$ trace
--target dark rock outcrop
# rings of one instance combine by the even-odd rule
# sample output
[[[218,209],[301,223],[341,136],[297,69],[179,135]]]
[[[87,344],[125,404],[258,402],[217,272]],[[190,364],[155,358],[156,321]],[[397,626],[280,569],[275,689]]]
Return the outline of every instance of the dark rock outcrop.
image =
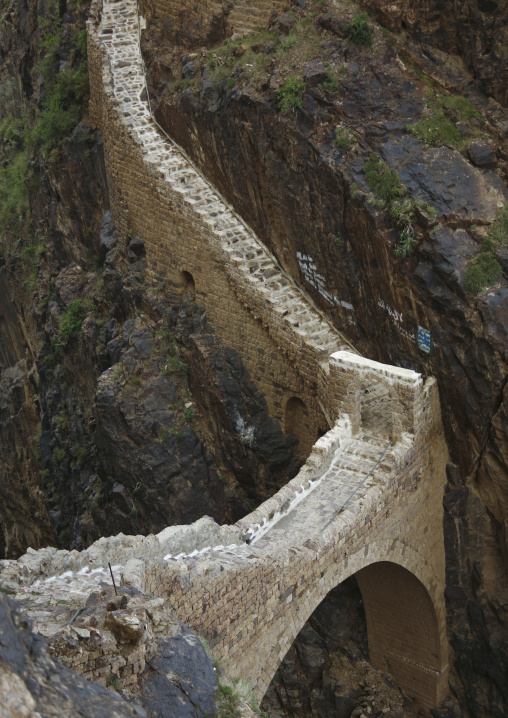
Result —
[[[217,714],[214,696],[217,690],[217,681],[214,669],[207,658],[204,650],[198,638],[180,635],[158,640],[153,656],[147,661],[146,669],[141,679],[142,696],[140,702],[145,708],[149,717],[158,718],[172,718],[176,716],[183,718],[214,718]]]
[[[428,0],[416,3],[407,3],[402,0],[363,0],[359,4],[390,30],[397,32],[404,32],[414,40],[422,44],[428,53],[433,46],[451,55],[460,55],[466,67],[479,82],[483,90],[504,105],[508,106],[508,84],[507,80],[508,64],[508,25],[506,21],[507,3],[503,0]]]
[[[114,692],[84,679],[51,658],[46,642],[38,635],[31,632],[31,624],[22,615],[16,602],[0,593],[0,694],[1,698],[0,715],[10,718],[14,716],[33,718],[37,715],[59,718],[64,715],[73,718],[146,718],[146,712],[138,706],[130,705]]]
[[[38,473],[37,460],[37,428],[39,420],[36,392],[34,386],[36,382],[36,371],[33,365],[22,360],[13,366],[0,372],[0,444],[1,448],[0,471],[0,554],[1,558],[19,556],[29,546],[56,545]]]

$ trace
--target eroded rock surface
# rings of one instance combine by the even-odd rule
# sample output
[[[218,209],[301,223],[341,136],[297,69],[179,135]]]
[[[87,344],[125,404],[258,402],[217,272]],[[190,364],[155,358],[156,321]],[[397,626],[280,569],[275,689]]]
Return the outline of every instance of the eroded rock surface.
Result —
[[[398,32],[404,31],[414,40],[421,44],[429,52],[431,46],[452,55],[461,55],[466,66],[480,82],[483,90],[494,97],[505,106],[508,104],[508,85],[506,81],[508,66],[508,34],[505,18],[507,7],[506,2],[494,0],[475,0],[471,2],[446,0],[430,0],[413,5],[396,0],[362,0],[361,5],[387,28]]]
[[[147,714],[143,709],[127,704],[121,697],[101,686],[90,682],[66,668],[51,657],[44,639],[31,631],[31,623],[22,615],[16,601],[0,594],[0,623],[2,639],[0,643],[0,717],[5,718],[35,718],[40,715],[59,717],[64,716],[90,718],[146,718]]]

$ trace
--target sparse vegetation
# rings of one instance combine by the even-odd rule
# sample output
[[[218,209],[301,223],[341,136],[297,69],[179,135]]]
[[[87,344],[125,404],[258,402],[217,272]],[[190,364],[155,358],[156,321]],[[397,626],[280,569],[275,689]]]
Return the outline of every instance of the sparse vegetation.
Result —
[[[31,145],[40,150],[45,157],[57,158],[62,138],[72,131],[81,119],[83,98],[88,91],[88,70],[86,44],[86,30],[79,31],[74,37],[69,59],[69,66],[59,72],[59,68],[62,52],[62,38],[61,19],[55,9],[53,22],[47,27],[40,23],[44,33],[39,44],[41,59],[38,67],[43,83],[41,108],[36,120],[30,139]]]
[[[190,424],[193,420],[195,415],[195,409],[191,407],[190,407],[185,410],[184,415],[185,421]]]
[[[470,264],[467,268],[465,274],[465,284],[466,290],[474,294],[477,294],[500,279],[503,271],[501,266],[491,252],[481,252]]]
[[[218,682],[217,705],[219,718],[238,718],[242,715],[238,707],[240,700],[245,701],[250,707],[255,714],[261,718],[268,718],[268,714],[260,710],[258,702],[249,683],[239,678],[229,679],[225,672],[221,662],[215,658],[206,639],[199,637],[207,656],[217,673]]]
[[[495,257],[494,252],[499,248],[506,247],[508,243],[508,204],[498,214],[491,226],[487,236],[483,242],[480,254],[471,261],[465,272],[465,286],[466,290],[474,294],[478,294],[501,278],[503,271],[501,266]]]
[[[408,127],[409,132],[422,141],[433,146],[449,145],[457,149],[462,149],[468,145],[473,137],[479,134],[478,130],[471,126],[470,121],[475,118],[481,118],[480,113],[472,107],[468,99],[458,95],[444,95],[437,93],[427,92],[427,110],[420,121]],[[468,135],[460,132],[453,118],[461,121],[468,129]]]
[[[495,247],[504,247],[508,246],[508,203],[498,212],[495,220],[490,226],[487,238]]]
[[[291,110],[294,111],[303,107],[303,96],[305,88],[305,83],[300,81],[298,77],[293,76],[289,78],[283,86],[279,89],[277,93],[279,110],[283,113],[285,113]]]
[[[64,449],[62,447],[58,447],[53,450],[52,456],[53,462],[58,464],[62,462],[65,457],[66,453]]]
[[[356,15],[346,28],[346,32],[354,44],[361,46],[372,47],[373,43],[373,35],[372,28],[368,22],[369,19],[367,14],[363,12]]]
[[[108,681],[107,686],[111,687],[117,690],[119,686],[119,678],[116,674]]]
[[[495,250],[508,246],[508,205],[505,205],[497,214],[496,218],[490,227],[487,236],[482,243],[481,252],[471,261],[466,269],[465,276],[465,287],[467,291],[476,294],[481,292],[499,280],[503,273],[503,268],[494,256]]]
[[[76,466],[81,467],[84,463],[88,452],[87,451],[86,447],[78,445],[73,445],[73,452]]]
[[[173,373],[182,374],[186,374],[188,370],[188,366],[176,355],[167,357],[166,361],[164,366],[163,373],[168,374],[175,374]]]
[[[124,367],[122,362],[119,362],[114,368],[113,374],[113,378],[116,380],[120,379],[123,376],[124,372]]]
[[[89,310],[89,303],[80,299],[71,301],[66,311],[59,317],[58,332],[54,342],[55,347],[59,348],[67,346],[71,339],[78,334],[81,329],[84,320]]]
[[[327,74],[327,79],[323,83],[323,88],[331,93],[339,93],[340,89],[340,84],[339,77],[334,71],[330,69]]]
[[[11,229],[17,236],[21,225],[28,213],[28,197],[26,181],[27,168],[27,154],[25,150],[15,151],[12,161],[4,167],[0,169],[0,236],[4,233],[7,228]]]
[[[351,132],[346,128],[341,127],[337,127],[335,131],[335,137],[334,141],[336,146],[341,149],[345,150],[347,152],[355,143],[355,139]]]
[[[400,240],[394,249],[394,254],[399,258],[406,258],[412,254],[416,243],[413,224],[416,205],[422,207],[431,217],[437,213],[434,208],[425,202],[419,201],[407,196],[407,192],[396,172],[390,170],[387,164],[376,153],[372,153],[369,159],[365,163],[363,168],[369,186],[377,198],[376,205],[379,209],[387,210],[396,223],[400,234]]]

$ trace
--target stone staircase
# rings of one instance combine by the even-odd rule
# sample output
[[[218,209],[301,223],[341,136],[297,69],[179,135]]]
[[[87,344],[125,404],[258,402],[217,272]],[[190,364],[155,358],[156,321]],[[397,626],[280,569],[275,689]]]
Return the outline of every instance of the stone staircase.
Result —
[[[97,33],[104,57],[104,65],[110,68],[109,90],[122,120],[134,143],[139,147],[149,172],[169,185],[168,190],[178,193],[182,202],[212,230],[217,258],[238,286],[256,303],[261,303],[282,320],[290,335],[305,342],[312,351],[324,357],[338,350],[346,350],[357,353],[347,340],[331,325],[281,268],[260,241],[192,164],[170,138],[166,136],[151,118],[146,100],[144,77],[138,42],[138,22],[135,2],[131,0],[121,2],[104,2],[98,27],[90,19],[89,32]]]

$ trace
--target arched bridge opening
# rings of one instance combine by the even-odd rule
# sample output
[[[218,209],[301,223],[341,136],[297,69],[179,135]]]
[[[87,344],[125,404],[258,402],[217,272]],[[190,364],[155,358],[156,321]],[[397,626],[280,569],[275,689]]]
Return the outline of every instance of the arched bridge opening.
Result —
[[[329,718],[345,718],[358,705],[357,696],[362,691],[356,683],[367,676],[374,675],[374,671],[365,663],[369,659],[365,613],[361,592],[354,576],[350,576],[330,591],[315,609],[297,636],[280,665],[261,704],[261,709],[271,716],[280,715],[308,718],[319,715]],[[391,687],[395,694],[398,689]]]
[[[426,588],[415,575],[398,564],[382,561],[361,569],[355,576],[361,590],[365,608],[370,660],[375,667],[390,673],[403,692],[425,707],[435,706],[441,698],[444,676],[442,641],[439,624],[432,600]]]
[[[387,561],[379,561],[359,570],[331,589],[314,609],[292,643],[288,644],[285,656],[280,655],[272,681],[278,682],[284,670],[298,672],[298,664],[310,646],[314,661],[321,650],[329,668],[334,659],[321,649],[326,642],[328,650],[348,653],[360,661],[367,658],[373,667],[391,675],[395,683],[405,695],[415,701],[417,706],[426,709],[434,707],[445,697],[447,690],[447,668],[444,647],[445,641],[431,597],[423,583],[410,571],[398,564]],[[272,708],[277,697],[277,689],[271,684],[264,706]],[[361,597],[360,605],[349,605],[347,597],[355,594]],[[306,687],[310,691],[316,690],[318,672],[314,671],[314,684]],[[330,684],[330,678],[321,671],[321,680]],[[335,675],[338,693],[340,693],[340,675]],[[347,633],[355,625],[356,637]],[[352,622],[350,614],[354,611],[357,617]]]

